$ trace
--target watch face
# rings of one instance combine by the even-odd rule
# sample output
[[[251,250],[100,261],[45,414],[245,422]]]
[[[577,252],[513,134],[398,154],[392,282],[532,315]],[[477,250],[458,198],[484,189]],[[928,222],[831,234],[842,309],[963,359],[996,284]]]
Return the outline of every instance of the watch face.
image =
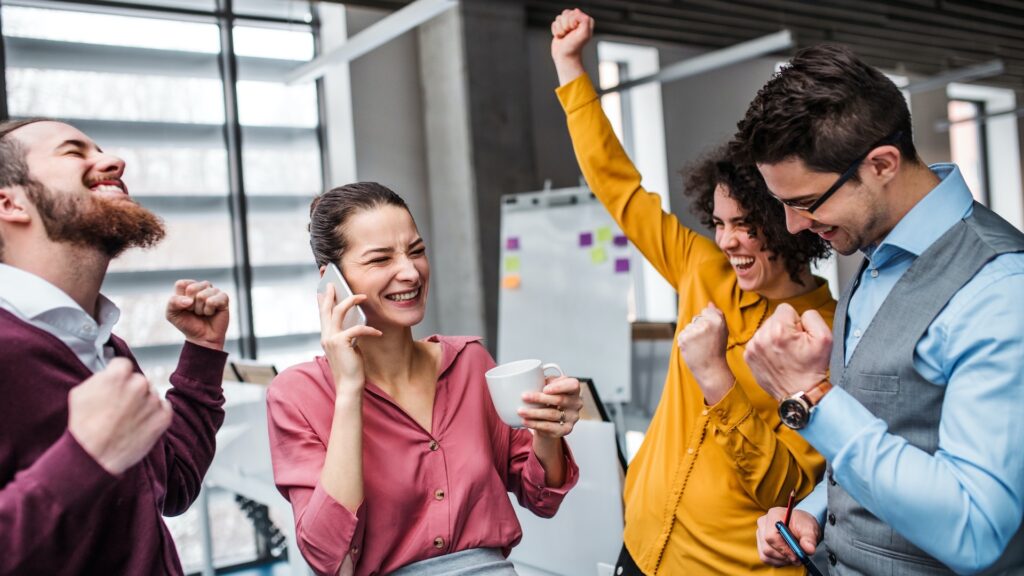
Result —
[[[788,398],[783,400],[779,407],[779,415],[782,422],[789,427],[795,429],[801,429],[807,425],[809,413],[807,405],[799,399],[793,398]]]

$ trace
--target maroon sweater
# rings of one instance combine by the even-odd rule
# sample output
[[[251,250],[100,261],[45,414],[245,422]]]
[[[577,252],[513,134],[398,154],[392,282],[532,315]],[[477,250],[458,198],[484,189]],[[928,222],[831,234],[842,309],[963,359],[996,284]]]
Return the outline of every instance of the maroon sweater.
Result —
[[[86,453],[67,430],[68,391],[92,375],[72,351],[57,338],[0,309],[0,574],[59,575],[134,575],[183,574],[177,552],[161,516],[182,514],[198,495],[204,475],[215,453],[215,434],[223,420],[222,374],[227,354],[186,343],[171,379],[174,388],[166,395],[175,410],[172,425],[143,460],[115,478]],[[110,338],[117,355],[135,361],[125,342],[116,337]]]

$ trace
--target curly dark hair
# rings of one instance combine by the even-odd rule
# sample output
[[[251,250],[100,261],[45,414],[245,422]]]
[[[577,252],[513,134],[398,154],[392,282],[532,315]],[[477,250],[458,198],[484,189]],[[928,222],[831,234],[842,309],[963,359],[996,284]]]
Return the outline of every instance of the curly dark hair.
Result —
[[[856,158],[890,137],[908,163],[919,163],[912,136],[911,116],[904,96],[888,77],[859,59],[847,48],[833,44],[822,44],[800,50],[789,63],[760,89],[737,128],[733,143],[733,153],[738,160],[753,164],[775,164],[793,157],[800,158],[811,171],[842,173]],[[860,182],[855,173],[852,181]]]
[[[788,233],[783,206],[768,193],[767,188],[758,170],[752,165],[736,162],[730,153],[728,144],[714,150],[683,171],[684,181],[684,195],[692,199],[691,210],[707,228],[714,229],[713,215],[715,190],[719,183],[726,188],[730,197],[737,201],[743,211],[752,230],[751,235],[761,235],[766,250],[782,258],[787,271],[794,282],[801,283],[800,273],[814,261],[828,257],[830,253],[829,245],[817,235],[805,230],[795,235]]]

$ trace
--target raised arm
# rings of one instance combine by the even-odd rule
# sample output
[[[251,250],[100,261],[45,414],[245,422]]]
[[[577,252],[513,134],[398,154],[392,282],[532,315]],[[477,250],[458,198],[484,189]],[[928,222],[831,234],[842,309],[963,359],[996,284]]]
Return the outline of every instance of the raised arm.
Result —
[[[675,287],[690,265],[694,245],[699,244],[714,249],[710,241],[682,226],[675,216],[662,210],[660,196],[646,191],[641,185],[641,176],[625,153],[601,107],[600,100],[583,69],[581,52],[591,37],[594,21],[580,10],[566,10],[553,22],[551,51],[561,86],[556,92],[566,114],[569,131],[580,168],[593,193],[598,197],[624,232],[650,263]]]
[[[365,517],[363,507],[364,489],[362,459],[363,432],[362,401],[365,379],[361,354],[355,346],[356,338],[379,336],[379,330],[361,325],[342,330],[342,321],[349,309],[366,299],[364,295],[351,296],[335,306],[334,286],[329,286],[326,294],[319,296],[322,332],[322,344],[334,378],[335,396],[329,435],[326,441],[311,428],[309,409],[303,404],[322,400],[301,397],[302,391],[313,389],[307,376],[298,371],[287,371],[276,378],[267,396],[270,443],[276,485],[293,507],[298,545],[308,563],[319,574],[335,575],[345,565],[355,565],[362,545]]]
[[[167,394],[167,400],[173,408],[174,416],[163,443],[166,466],[166,496],[162,513],[171,516],[183,513],[198,496],[204,476],[213,458],[216,447],[216,434],[224,420],[222,378],[227,355],[223,351],[229,319],[229,296],[209,282],[183,279],[176,282],[166,309],[166,319],[187,338],[177,368],[170,380],[173,387]]]

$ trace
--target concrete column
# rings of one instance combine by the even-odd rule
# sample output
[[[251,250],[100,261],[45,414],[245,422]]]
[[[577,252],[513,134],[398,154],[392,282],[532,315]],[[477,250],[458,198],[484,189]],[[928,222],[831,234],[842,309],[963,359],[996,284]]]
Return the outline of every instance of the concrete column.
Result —
[[[423,85],[431,208],[439,243],[451,248],[450,254],[434,257],[448,282],[442,289],[441,322],[446,331],[485,334],[489,348],[494,351],[497,328],[500,216],[500,198],[504,194],[535,190],[541,187],[535,172],[531,128],[528,51],[525,9],[522,5],[481,0],[464,0],[458,9],[428,23],[420,28],[420,68]]]
[[[468,102],[462,29],[463,19],[459,11],[452,10],[421,26],[417,32],[426,152],[427,180],[431,200],[429,210],[434,228],[432,262],[439,331],[449,334],[486,335],[487,331],[484,309],[484,283],[481,262],[481,246],[476,193],[477,185],[473,163],[470,112]]]
[[[326,142],[330,155],[326,162],[328,174],[325,189],[356,181],[356,159],[354,138],[350,72],[349,63],[339,63],[327,69],[322,79],[325,98],[323,102]],[[321,49],[325,53],[346,41],[348,37],[345,6],[325,3],[319,7]]]
[[[488,0],[463,0],[460,6],[462,16],[471,139],[476,186],[477,216],[482,264],[483,293],[488,343],[493,352],[496,342],[499,274],[500,197],[504,194],[536,190],[542,185],[536,176],[532,144],[526,12],[523,4]]]

